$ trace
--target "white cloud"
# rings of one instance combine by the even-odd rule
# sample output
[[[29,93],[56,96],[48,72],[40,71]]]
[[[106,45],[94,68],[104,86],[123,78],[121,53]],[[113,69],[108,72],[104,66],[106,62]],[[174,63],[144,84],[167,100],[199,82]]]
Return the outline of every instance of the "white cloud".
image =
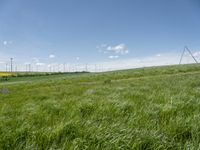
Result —
[[[35,57],[33,58],[32,59],[34,63],[38,63],[39,61],[39,59]]]
[[[50,58],[55,58],[55,55],[54,54],[50,54],[49,57]]]
[[[27,65],[32,64],[30,62],[26,62],[23,64]]]
[[[106,54],[107,53],[111,53],[124,55],[129,53],[129,49],[127,48],[125,44],[121,43],[123,44],[120,44],[113,46],[105,44],[103,44],[97,47],[100,53],[101,52],[102,52]]]
[[[9,43],[7,41],[3,41],[3,45],[7,45]]]
[[[120,57],[117,55],[113,56],[112,54],[111,56],[107,57],[111,59],[116,59]]]
[[[33,63],[37,66],[44,66],[46,64],[41,62],[40,61],[38,58],[34,57],[33,59],[32,57]],[[32,63],[26,62],[27,65],[29,63],[30,64]]]
[[[161,57],[161,54],[156,54],[157,57]]]
[[[4,46],[11,44],[12,44],[12,41],[8,41],[4,40],[3,43]]]
[[[44,66],[45,64],[46,63],[41,63],[39,62],[35,64],[38,66]]]
[[[126,46],[125,44],[118,44],[120,45],[112,46],[108,46],[106,49],[107,51],[111,51],[118,54],[127,54],[129,51]]]
[[[76,57],[76,60],[79,61],[80,59],[80,57]]]
[[[193,55],[195,57],[200,57],[200,51],[196,51],[198,52],[194,52]]]

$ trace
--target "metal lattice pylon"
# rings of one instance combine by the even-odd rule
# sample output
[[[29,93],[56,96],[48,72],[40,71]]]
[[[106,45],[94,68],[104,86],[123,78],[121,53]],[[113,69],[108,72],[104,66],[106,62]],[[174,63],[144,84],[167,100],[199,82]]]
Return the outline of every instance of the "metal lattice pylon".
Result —
[[[187,46],[185,46],[183,51],[181,55],[181,58],[179,64],[181,64],[185,51],[188,51],[191,56],[196,63],[198,63],[197,59],[195,58],[190,50]]]

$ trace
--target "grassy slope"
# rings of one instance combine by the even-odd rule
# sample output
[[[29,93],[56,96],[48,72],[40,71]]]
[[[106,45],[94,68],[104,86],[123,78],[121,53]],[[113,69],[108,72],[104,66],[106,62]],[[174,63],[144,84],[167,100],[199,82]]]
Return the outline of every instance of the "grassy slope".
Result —
[[[182,66],[160,67],[130,70],[97,74],[87,74],[70,76],[66,75],[52,76],[52,78],[46,77],[34,77],[14,79],[8,83],[0,83],[0,89],[8,89],[10,93],[4,94],[0,94],[0,149],[66,149],[158,149],[165,149],[198,148],[200,141],[200,65],[186,65]]]

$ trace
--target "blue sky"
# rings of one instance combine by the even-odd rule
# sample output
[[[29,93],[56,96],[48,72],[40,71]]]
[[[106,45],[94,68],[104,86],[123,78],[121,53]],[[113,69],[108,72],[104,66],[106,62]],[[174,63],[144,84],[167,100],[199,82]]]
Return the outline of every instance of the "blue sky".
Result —
[[[19,0],[0,0],[0,60],[1,64],[13,56],[17,64],[36,63],[46,65],[53,63],[81,63],[85,64],[106,63],[111,62],[111,65],[118,63],[128,62],[132,59],[145,61],[145,58],[150,59],[155,59],[159,61],[158,57],[165,55],[165,58],[174,55],[173,63],[176,63],[175,59],[181,52],[184,46],[187,45],[197,54],[200,49],[200,0],[107,0]],[[164,63],[170,63],[170,57],[168,61]]]

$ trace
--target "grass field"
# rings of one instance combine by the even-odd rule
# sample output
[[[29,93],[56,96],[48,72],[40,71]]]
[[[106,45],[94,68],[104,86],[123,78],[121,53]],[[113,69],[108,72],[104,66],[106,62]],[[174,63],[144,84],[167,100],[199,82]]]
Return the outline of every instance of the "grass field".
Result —
[[[88,150],[101,149],[113,150],[122,149],[200,149],[200,65],[183,65],[181,66],[155,67],[103,73],[74,74],[66,75],[68,74],[37,77],[16,77],[7,82],[6,81],[0,82],[0,149],[15,149],[19,150],[24,149],[67,149],[90,149]]]

